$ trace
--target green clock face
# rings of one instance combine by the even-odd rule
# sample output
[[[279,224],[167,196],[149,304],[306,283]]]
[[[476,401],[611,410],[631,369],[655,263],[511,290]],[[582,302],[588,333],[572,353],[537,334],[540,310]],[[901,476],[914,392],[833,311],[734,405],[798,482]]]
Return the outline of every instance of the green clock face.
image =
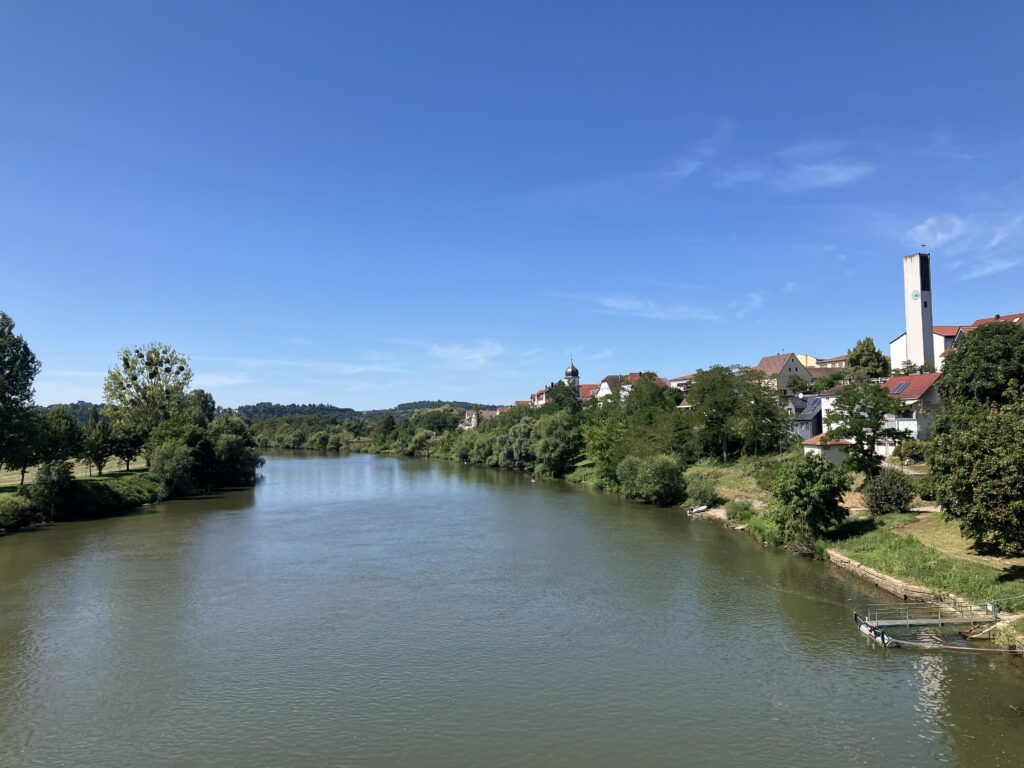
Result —
[[[915,289],[916,290],[912,290],[911,297],[914,301],[919,300],[920,296],[920,291]]]

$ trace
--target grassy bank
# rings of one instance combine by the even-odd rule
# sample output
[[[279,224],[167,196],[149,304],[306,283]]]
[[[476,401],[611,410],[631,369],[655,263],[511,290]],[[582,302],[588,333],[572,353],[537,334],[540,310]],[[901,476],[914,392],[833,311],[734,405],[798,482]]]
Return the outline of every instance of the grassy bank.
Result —
[[[129,472],[122,472],[100,477],[76,479],[71,485],[69,497],[52,511],[36,508],[28,495],[20,493],[18,486],[5,486],[0,489],[0,530],[8,532],[44,521],[59,522],[100,518],[123,514],[144,504],[155,502],[165,497],[164,489],[159,482],[144,470],[136,470]]]

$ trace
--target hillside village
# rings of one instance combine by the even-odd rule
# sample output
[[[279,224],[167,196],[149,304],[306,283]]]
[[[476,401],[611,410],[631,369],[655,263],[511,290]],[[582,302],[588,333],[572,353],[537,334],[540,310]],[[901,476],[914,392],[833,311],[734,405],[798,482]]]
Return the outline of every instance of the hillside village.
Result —
[[[886,414],[885,430],[913,440],[927,440],[943,405],[936,386],[947,354],[966,334],[991,322],[1024,323],[1024,313],[981,317],[968,324],[933,325],[932,316],[930,253],[913,253],[903,258],[906,329],[889,343],[888,375],[870,377],[906,408],[902,413]],[[736,371],[756,371],[765,387],[779,392],[779,406],[790,416],[790,430],[801,440],[805,453],[817,454],[840,466],[851,438],[830,438],[828,427],[839,393],[852,382],[854,373],[848,366],[849,352],[824,358],[809,353],[783,352],[762,357],[753,367],[737,366]],[[635,372],[607,375],[597,383],[581,383],[579,371],[571,359],[560,382],[553,382],[509,406],[468,410],[459,429],[469,429],[515,406],[541,407],[548,403],[555,384],[564,384],[583,402],[611,397],[627,398],[640,376],[648,376],[659,388],[679,391],[677,409],[686,410],[692,408],[685,397],[698,372],[688,373],[666,379],[654,372]],[[879,437],[874,447],[879,456],[888,457],[895,453],[896,439]],[[831,384],[826,388],[817,387],[823,381]]]

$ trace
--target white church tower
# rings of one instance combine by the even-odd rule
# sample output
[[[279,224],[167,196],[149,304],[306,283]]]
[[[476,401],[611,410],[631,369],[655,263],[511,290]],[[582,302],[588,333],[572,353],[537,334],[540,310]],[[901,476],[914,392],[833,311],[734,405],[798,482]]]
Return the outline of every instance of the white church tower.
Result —
[[[930,261],[930,253],[914,253],[903,258],[904,274],[906,333],[906,358],[919,366],[928,364],[936,366],[933,336]],[[892,364],[897,367],[904,362],[893,359]]]

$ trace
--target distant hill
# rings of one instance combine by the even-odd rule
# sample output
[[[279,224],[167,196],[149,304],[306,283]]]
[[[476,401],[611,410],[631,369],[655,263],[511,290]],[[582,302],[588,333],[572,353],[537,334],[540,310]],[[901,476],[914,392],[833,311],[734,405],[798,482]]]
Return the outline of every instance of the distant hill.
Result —
[[[61,403],[45,406],[45,410],[52,410],[60,408],[66,408],[75,420],[83,424],[87,423],[94,408],[102,408],[102,404],[95,404],[84,401],[78,401],[74,403],[60,404]]]
[[[391,410],[400,411],[411,411],[436,408],[446,405],[462,410],[477,408],[484,410],[493,410],[498,407],[494,405],[487,405],[462,401],[450,401],[434,400],[432,401],[417,401],[406,403],[402,403],[396,406]]]
[[[356,415],[356,410],[349,408],[344,408],[326,404],[278,404],[267,402],[262,402],[252,405],[244,405],[230,410],[239,415],[252,420],[259,420],[287,416],[324,416],[334,418],[346,418]]]

